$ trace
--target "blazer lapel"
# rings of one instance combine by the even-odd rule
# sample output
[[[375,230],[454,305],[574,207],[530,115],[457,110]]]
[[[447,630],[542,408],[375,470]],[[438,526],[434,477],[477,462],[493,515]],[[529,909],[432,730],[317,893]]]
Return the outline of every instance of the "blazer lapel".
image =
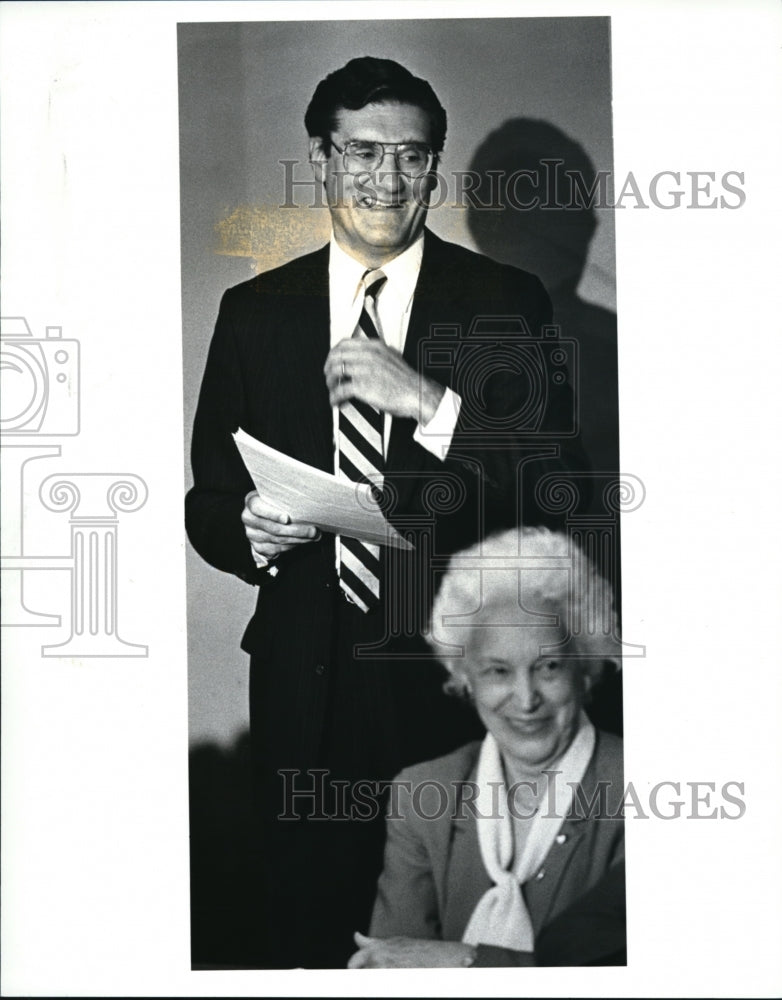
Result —
[[[334,469],[333,447],[333,418],[322,368],[330,349],[330,323],[328,271],[329,245],[303,259],[294,279],[291,309],[286,311],[290,327],[282,333],[286,340],[285,358],[289,370],[280,385],[294,387],[296,415],[289,429],[293,451],[298,459],[330,473]]]
[[[567,815],[542,865],[524,884],[523,891],[536,934],[550,919],[561,894],[565,876],[574,856],[578,854],[578,846],[588,831],[589,821],[575,805]],[[598,790],[598,772],[597,759],[599,751],[599,735],[598,744],[580,784],[580,795],[586,798],[582,801],[590,802]],[[605,822],[598,819],[594,822]]]
[[[281,380],[283,386],[295,386],[297,419],[292,421],[289,430],[293,454],[301,460],[329,472],[333,471],[333,416],[323,374],[323,366],[330,349],[329,269],[329,249],[327,245],[297,262],[297,266],[288,276],[289,285],[280,292],[290,295],[291,307],[286,313],[287,330],[281,331],[286,343]],[[442,381],[443,373],[428,366],[422,352],[423,343],[430,337],[432,325],[455,313],[453,308],[460,297],[459,279],[447,261],[447,244],[426,229],[422,263],[415,291],[403,356],[414,369]],[[404,509],[428,461],[426,453],[411,441],[417,425],[413,419],[396,418],[392,421],[387,460],[388,474],[403,473],[395,480],[399,491],[398,509]]]
[[[454,799],[450,831],[450,843],[442,845],[442,856],[447,859],[441,877],[443,884],[442,932],[444,940],[460,940],[478,901],[492,887],[493,883],[483,863],[478,838],[478,824],[473,812],[475,805],[462,802],[463,786],[455,783],[451,786]],[[476,765],[474,764],[467,778],[471,784],[476,781]]]
[[[451,844],[445,855],[449,858],[443,874],[443,935],[445,940],[460,939],[479,900],[494,885],[482,861],[478,832],[478,821],[468,807],[460,806],[458,800],[451,828]],[[522,891],[536,935],[546,923],[552,914],[560,895],[563,879],[580,842],[587,832],[588,821],[574,809],[563,824],[542,865],[523,885]],[[597,771],[594,756],[580,784],[588,802],[596,791]],[[468,779],[475,782],[477,768],[473,767]]]
[[[431,327],[451,312],[449,307],[458,296],[458,275],[448,274],[447,262],[443,261],[445,244],[429,230],[425,230],[422,263],[415,290],[403,355],[408,364],[416,371],[442,382],[444,373],[432,370],[426,361],[425,343],[431,335]],[[392,422],[387,459],[387,468],[390,474],[402,473],[395,481],[399,494],[398,509],[405,509],[413,490],[420,485],[420,474],[427,466],[427,454],[411,440],[418,424],[414,419],[395,418]]]

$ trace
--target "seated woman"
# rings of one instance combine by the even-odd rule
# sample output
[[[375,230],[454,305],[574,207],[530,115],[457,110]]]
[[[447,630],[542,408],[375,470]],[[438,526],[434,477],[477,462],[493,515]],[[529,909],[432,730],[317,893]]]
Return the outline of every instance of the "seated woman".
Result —
[[[618,737],[595,730],[582,708],[607,659],[616,659],[619,644],[610,588],[584,554],[563,536],[544,529],[526,528],[501,534],[453,558],[433,607],[430,642],[450,672],[449,689],[469,697],[488,732],[484,741],[468,744],[445,757],[406,769],[395,782],[389,808],[384,869],[380,878],[369,936],[355,935],[359,949],[349,962],[350,968],[557,964],[558,941],[566,941],[568,964],[615,964],[624,958],[624,860],[622,743]],[[546,957],[536,956],[536,938],[543,936]],[[569,932],[576,926],[580,941]]]

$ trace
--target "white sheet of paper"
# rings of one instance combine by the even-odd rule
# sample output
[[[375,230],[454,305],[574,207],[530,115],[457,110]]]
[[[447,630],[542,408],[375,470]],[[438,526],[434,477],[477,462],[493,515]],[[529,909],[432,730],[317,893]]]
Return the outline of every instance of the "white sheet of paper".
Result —
[[[313,524],[322,530],[345,535],[367,542],[407,550],[414,548],[385,518],[368,486],[340,480],[335,476],[301,462],[266,445],[240,429],[233,437],[257,490],[264,500],[290,515],[292,520]]]

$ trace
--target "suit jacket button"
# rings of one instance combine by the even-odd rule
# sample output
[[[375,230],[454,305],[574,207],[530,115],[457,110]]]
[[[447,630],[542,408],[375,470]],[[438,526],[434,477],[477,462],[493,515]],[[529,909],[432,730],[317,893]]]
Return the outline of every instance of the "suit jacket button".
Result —
[[[561,845],[565,843],[567,839],[567,835],[565,834],[558,834],[555,839],[557,844]]]
[[[535,876],[536,880],[542,880],[544,877],[545,873],[545,869],[541,869]]]
[[[326,669],[325,665],[321,664],[316,664],[315,671],[316,675],[321,676],[325,673]]]

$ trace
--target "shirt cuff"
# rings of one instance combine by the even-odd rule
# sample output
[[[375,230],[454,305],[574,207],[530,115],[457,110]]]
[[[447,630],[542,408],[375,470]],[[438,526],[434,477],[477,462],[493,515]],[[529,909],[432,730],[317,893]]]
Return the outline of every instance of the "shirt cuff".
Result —
[[[424,425],[419,423],[413,435],[413,439],[437,458],[444,460],[450,447],[459,415],[461,404],[461,397],[446,386],[443,396],[435,413],[428,423]]]
[[[280,570],[266,557],[253,551],[251,553],[258,569],[266,569],[268,574],[274,578]]]

